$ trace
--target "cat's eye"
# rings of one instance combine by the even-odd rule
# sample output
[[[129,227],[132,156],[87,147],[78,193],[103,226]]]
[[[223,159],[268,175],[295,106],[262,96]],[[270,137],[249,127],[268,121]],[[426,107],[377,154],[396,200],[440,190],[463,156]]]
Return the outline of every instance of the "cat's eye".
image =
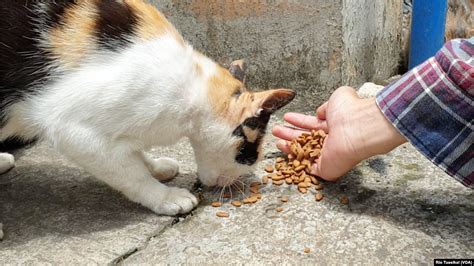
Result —
[[[237,99],[241,94],[242,96],[242,92],[244,91],[243,89],[239,87],[240,88],[235,89],[233,93],[232,92],[232,97],[236,97]]]
[[[238,97],[242,94],[242,90],[243,89],[239,88],[235,90],[232,95],[234,97]]]

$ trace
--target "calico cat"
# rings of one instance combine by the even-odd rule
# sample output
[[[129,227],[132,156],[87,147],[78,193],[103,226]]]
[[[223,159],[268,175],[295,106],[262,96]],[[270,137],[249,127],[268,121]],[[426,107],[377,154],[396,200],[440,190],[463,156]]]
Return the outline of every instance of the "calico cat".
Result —
[[[133,201],[141,204],[160,214],[171,215],[188,212],[199,202],[188,190],[168,186],[159,182],[174,177],[178,171],[177,161],[169,158],[151,159],[144,151],[155,145],[170,145],[185,137],[189,138],[195,153],[199,179],[208,186],[229,184],[240,176],[249,172],[261,156],[261,143],[271,114],[291,101],[296,94],[291,90],[277,89],[254,93],[247,90],[244,84],[244,66],[242,61],[233,62],[228,71],[192,48],[158,10],[141,0],[3,0],[0,10],[0,141],[14,137],[24,140],[37,139],[47,141],[65,156]],[[0,156],[0,172],[4,172],[13,166],[14,161],[11,155],[3,152]]]

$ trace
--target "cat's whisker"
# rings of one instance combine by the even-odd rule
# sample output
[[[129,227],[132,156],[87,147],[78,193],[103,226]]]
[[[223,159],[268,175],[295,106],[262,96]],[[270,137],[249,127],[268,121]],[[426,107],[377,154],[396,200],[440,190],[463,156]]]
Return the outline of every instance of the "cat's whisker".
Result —
[[[236,180],[234,180],[240,183],[241,185],[242,183],[242,189],[245,191],[250,188],[250,185],[238,179]]]
[[[240,187],[234,183],[234,184],[231,185],[236,188],[236,190],[242,194],[243,198],[246,198],[246,193],[245,195],[244,191],[242,191]]]
[[[223,201],[223,196],[225,193],[225,191],[226,185],[224,185],[221,190],[221,192],[219,196],[219,202],[223,202],[224,200]]]
[[[218,190],[218,195],[219,195],[217,200],[220,202],[221,202],[222,191],[222,187],[220,187],[218,188],[219,192]]]

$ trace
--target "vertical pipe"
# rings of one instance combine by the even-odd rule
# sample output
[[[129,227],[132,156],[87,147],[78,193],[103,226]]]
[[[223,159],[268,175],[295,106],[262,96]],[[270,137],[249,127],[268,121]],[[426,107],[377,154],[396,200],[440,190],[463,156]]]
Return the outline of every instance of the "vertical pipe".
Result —
[[[443,46],[444,40],[445,29],[448,0],[413,0],[412,20],[411,27],[410,43],[409,64],[409,70],[420,64],[429,58],[435,55],[438,50]]]

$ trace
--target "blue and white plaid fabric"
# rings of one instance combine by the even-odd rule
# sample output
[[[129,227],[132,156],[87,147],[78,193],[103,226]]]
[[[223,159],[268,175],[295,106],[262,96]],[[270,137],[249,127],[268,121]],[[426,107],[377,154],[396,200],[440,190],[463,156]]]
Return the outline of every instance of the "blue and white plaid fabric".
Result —
[[[473,188],[474,178],[474,135],[473,131],[474,107],[474,37],[467,39],[459,39],[450,41],[434,56],[406,74],[399,80],[383,89],[377,96],[376,100],[379,107],[384,114],[401,133],[420,151],[435,164],[466,186]]]

